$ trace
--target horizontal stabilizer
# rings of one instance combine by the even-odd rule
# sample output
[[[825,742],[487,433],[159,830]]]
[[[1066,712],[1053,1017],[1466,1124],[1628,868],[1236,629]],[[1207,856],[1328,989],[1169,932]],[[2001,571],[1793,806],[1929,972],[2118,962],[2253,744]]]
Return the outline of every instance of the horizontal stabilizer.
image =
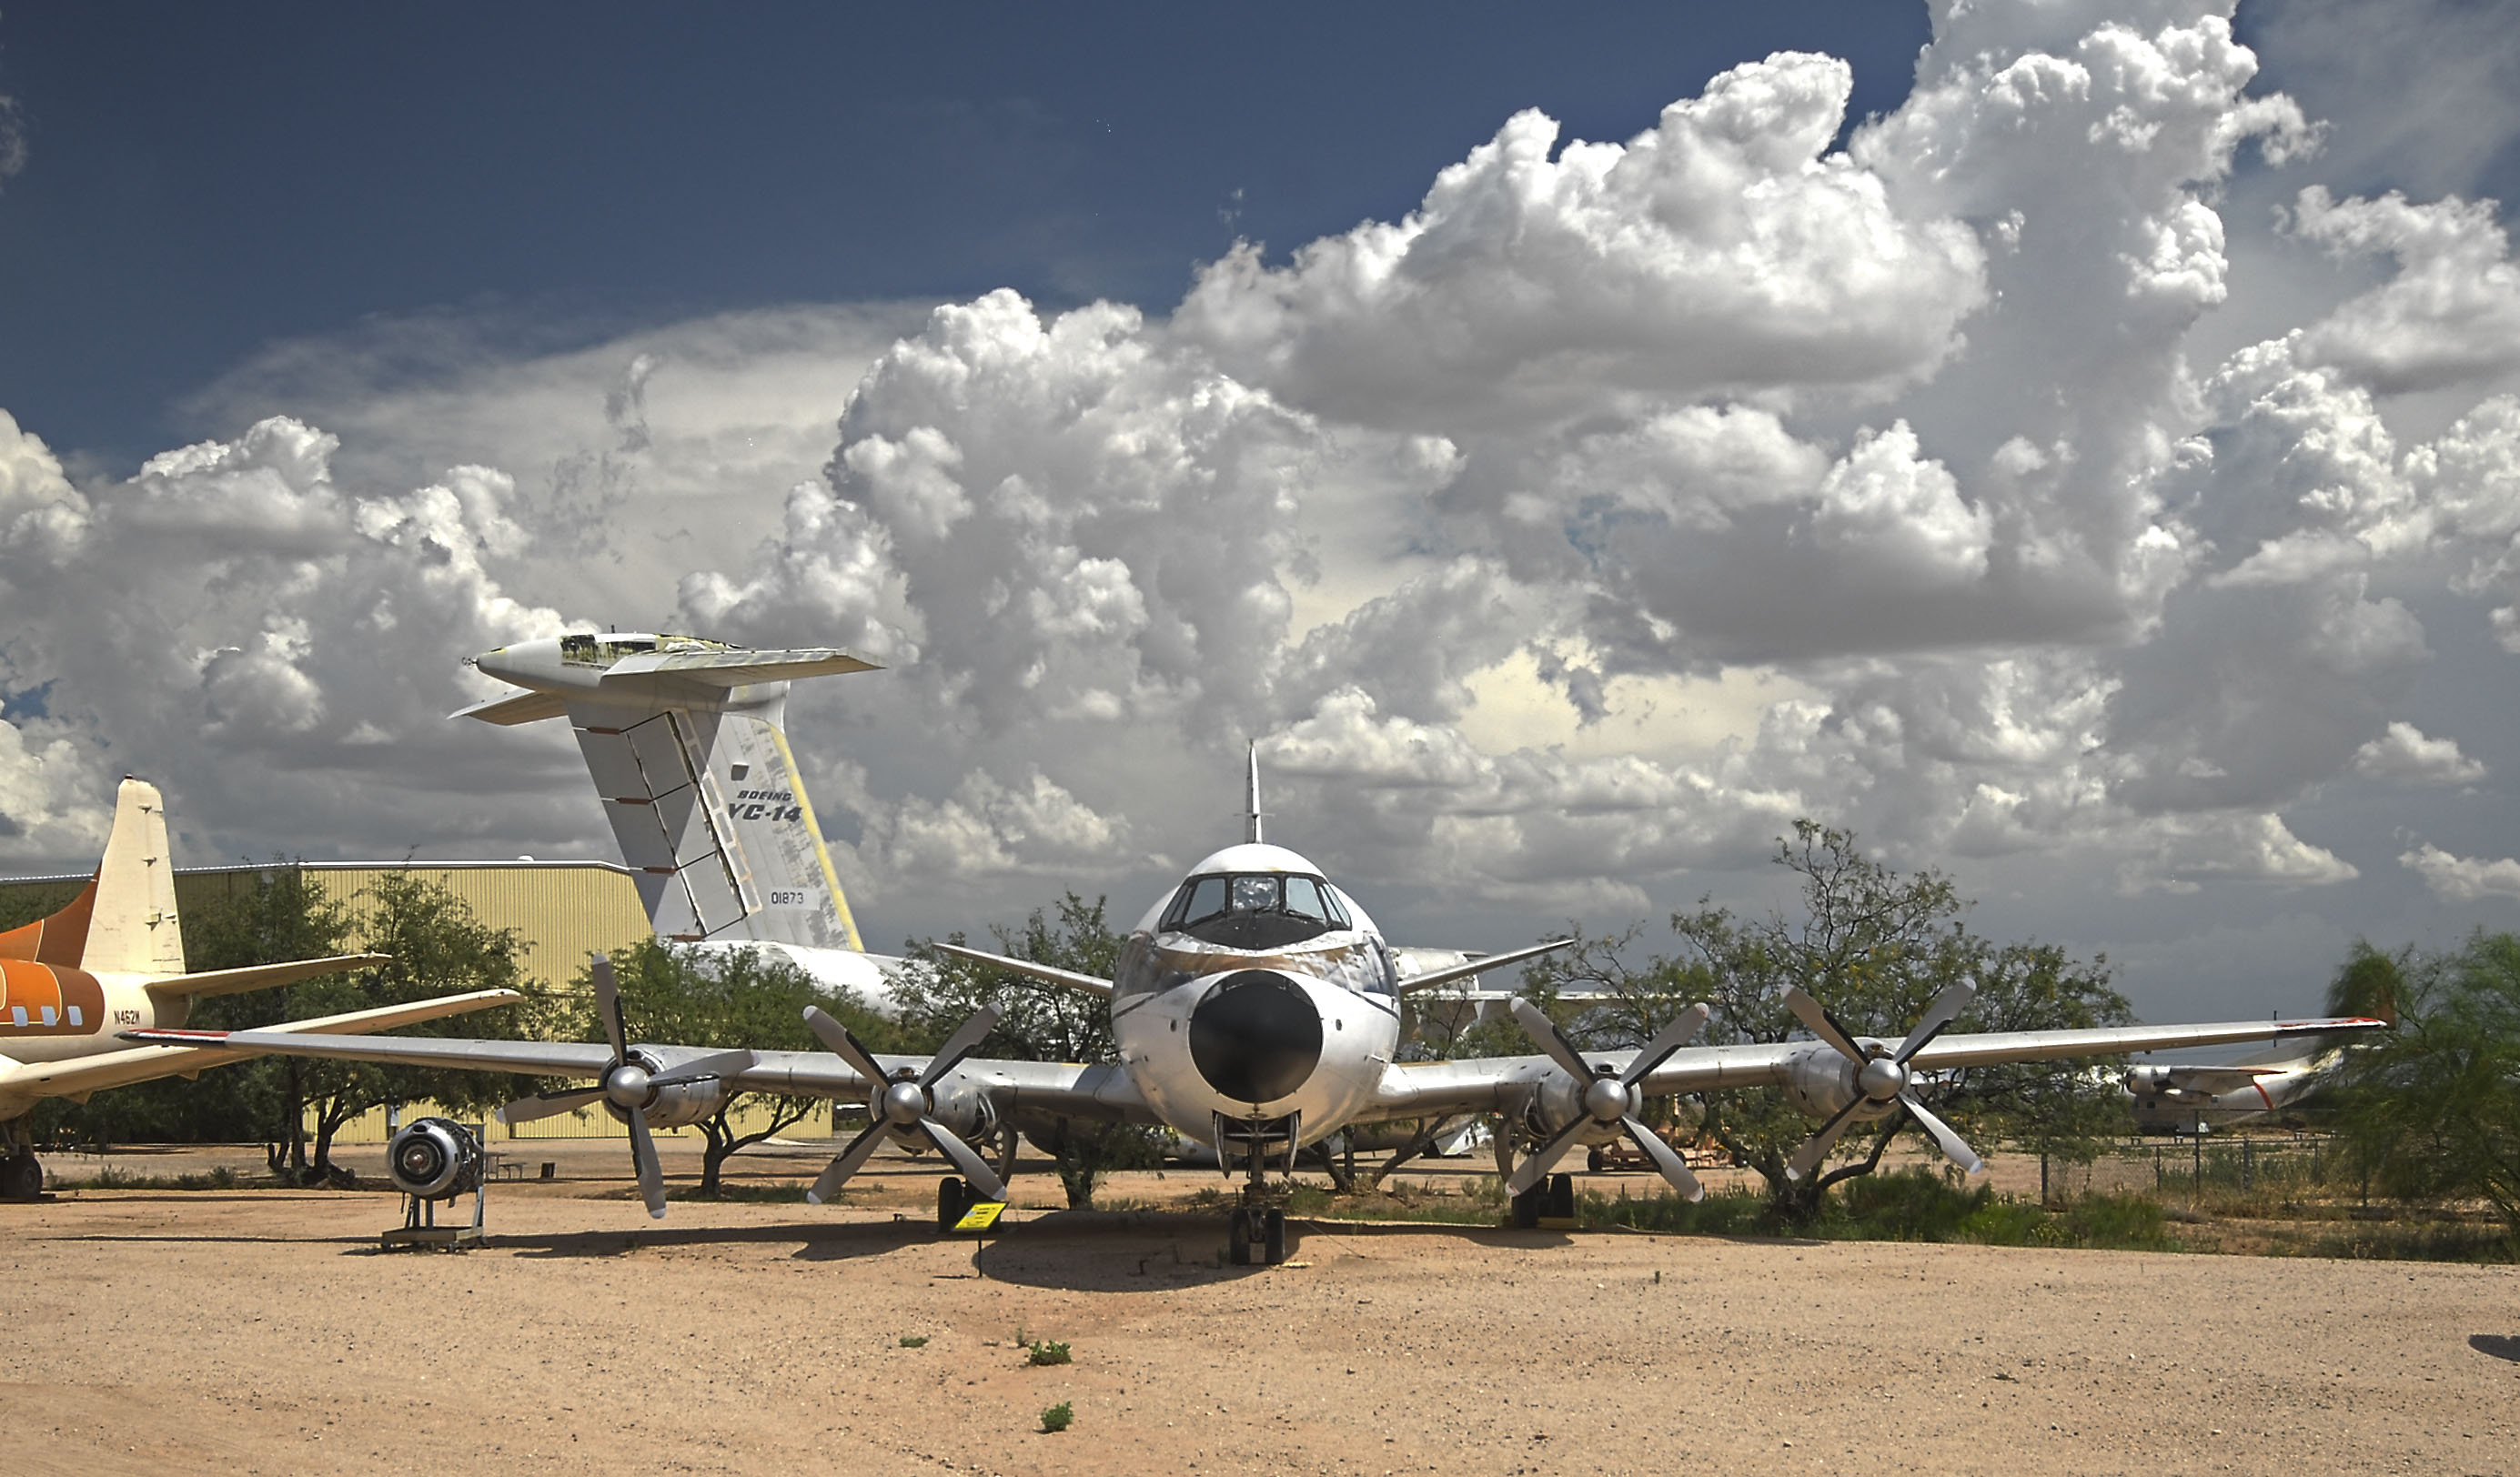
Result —
[[[1030,961],[1001,956],[951,944],[937,944],[938,951],[974,962],[993,965],[1061,985],[1102,998],[1107,998],[1113,993],[1113,983],[1108,980]]]
[[[1398,987],[1403,995],[1430,989],[1569,946],[1575,940],[1561,939],[1500,954],[1490,955],[1446,968],[1438,969],[1401,980]]]
[[[567,709],[562,696],[544,692],[532,691],[474,703],[450,714],[450,718],[470,717],[501,726],[512,726],[563,716]]]
[[[282,986],[305,979],[379,965],[389,962],[392,956],[381,954],[363,954],[297,961],[194,973],[145,980],[144,985],[154,995],[203,998]]]
[[[827,675],[839,675],[879,669],[878,665],[834,649],[793,649],[690,650],[662,650],[626,656],[613,663],[606,675],[607,679],[635,675],[668,673],[685,680],[710,686],[727,688]]]

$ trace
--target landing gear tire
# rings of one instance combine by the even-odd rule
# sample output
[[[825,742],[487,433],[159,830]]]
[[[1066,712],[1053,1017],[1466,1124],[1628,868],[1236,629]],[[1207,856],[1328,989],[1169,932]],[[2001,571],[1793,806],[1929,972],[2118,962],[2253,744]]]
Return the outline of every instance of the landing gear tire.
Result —
[[[1555,1218],[1572,1220],[1575,1214],[1575,1198],[1572,1175],[1560,1173],[1552,1175],[1548,1182],[1549,1196],[1547,1214]]]
[[[44,1179],[40,1163],[32,1154],[21,1153],[0,1161],[0,1201],[29,1202],[39,1199],[42,1193]]]
[[[1511,1201],[1511,1222],[1516,1229],[1535,1229],[1546,1212],[1548,1190],[1545,1184],[1513,1195]]]
[[[950,1231],[978,1201],[978,1195],[968,1187],[963,1179],[949,1176],[940,1180],[938,1187],[937,1220],[939,1231]]]
[[[1229,1262],[1235,1266],[1277,1265],[1286,1261],[1287,1245],[1284,1211],[1276,1208],[1237,1207],[1229,1216]]]
[[[1572,1176],[1567,1174],[1554,1174],[1530,1189],[1514,1195],[1511,1202],[1512,1224],[1519,1229],[1536,1229],[1543,1219],[1572,1220],[1576,1211]]]
[[[1606,1166],[1606,1158],[1603,1148],[1594,1147],[1588,1151],[1587,1159],[1588,1171],[1595,1173],[1602,1173]]]

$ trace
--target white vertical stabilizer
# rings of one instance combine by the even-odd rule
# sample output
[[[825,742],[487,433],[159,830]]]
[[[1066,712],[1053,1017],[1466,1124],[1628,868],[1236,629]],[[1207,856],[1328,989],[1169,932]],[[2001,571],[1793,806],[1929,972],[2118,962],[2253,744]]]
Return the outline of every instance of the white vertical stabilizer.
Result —
[[[161,792],[150,783],[126,776],[118,786],[114,822],[98,872],[84,948],[75,963],[91,973],[110,972],[148,976],[180,975],[187,972]]]

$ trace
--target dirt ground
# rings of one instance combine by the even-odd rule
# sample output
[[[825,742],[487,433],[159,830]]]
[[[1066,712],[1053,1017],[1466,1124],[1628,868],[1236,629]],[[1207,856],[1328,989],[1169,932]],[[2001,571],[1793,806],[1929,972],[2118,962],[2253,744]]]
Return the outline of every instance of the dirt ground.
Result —
[[[488,1247],[460,1256],[379,1252],[375,1234],[400,1219],[395,1196],[354,1192],[77,1190],[0,1210],[0,1418],[10,1474],[398,1472],[457,1464],[496,1472],[1204,1472],[1522,1473],[1908,1468],[1961,1473],[2520,1472],[2520,1268],[1296,1223],[1293,1260],[1279,1269],[1222,1268],[1223,1219],[1180,1209],[1071,1215],[1048,1174],[1025,1173],[1006,1233],[980,1247],[933,1231],[933,1167],[879,1158],[843,1206],[680,1202],[657,1224],[630,1197],[620,1143],[517,1145],[530,1175],[551,1158],[557,1178],[493,1187]],[[830,1149],[812,1142],[739,1160],[746,1183],[810,1176]],[[126,1155],[124,1171],[164,1175],[259,1160],[252,1149]],[[1120,1202],[1170,1205],[1218,1178],[1177,1171],[1113,1185]],[[1073,1364],[1027,1367],[1017,1331],[1070,1344]],[[1039,1412],[1064,1401],[1074,1426],[1041,1434]],[[381,1171],[381,1149],[354,1149],[352,1167]],[[674,1147],[668,1172],[695,1172],[698,1156]],[[58,1158],[56,1174],[92,1175],[100,1165]]]

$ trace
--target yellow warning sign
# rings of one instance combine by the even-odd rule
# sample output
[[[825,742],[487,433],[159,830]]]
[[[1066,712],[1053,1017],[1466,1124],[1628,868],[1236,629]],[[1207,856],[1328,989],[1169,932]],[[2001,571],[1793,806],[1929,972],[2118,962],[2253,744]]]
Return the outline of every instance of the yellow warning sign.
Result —
[[[1006,1208],[1005,1202],[984,1202],[973,1205],[953,1227],[956,1231],[977,1231],[992,1229]]]

